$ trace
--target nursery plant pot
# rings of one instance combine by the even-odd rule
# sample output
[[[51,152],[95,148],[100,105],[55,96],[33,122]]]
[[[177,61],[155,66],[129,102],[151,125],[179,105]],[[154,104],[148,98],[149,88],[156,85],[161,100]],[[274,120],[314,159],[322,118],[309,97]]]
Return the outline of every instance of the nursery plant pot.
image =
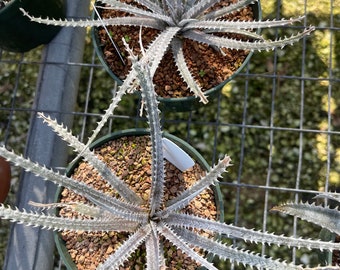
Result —
[[[60,31],[61,27],[47,25],[31,22],[29,18],[23,15],[19,8],[22,8],[31,15],[38,17],[46,17],[59,19],[65,17],[66,5],[66,0],[12,0],[2,8],[0,8],[0,48],[6,50],[14,52],[26,52],[42,44],[45,44],[51,41],[56,35]]]
[[[195,69],[199,71],[199,75],[194,76],[199,82],[203,90],[209,101],[213,100],[217,96],[224,85],[234,79],[237,75],[248,63],[253,53],[249,52],[233,50],[228,50],[228,56],[223,56],[214,49],[210,48],[209,53],[216,55],[208,65],[198,53],[204,53],[197,42],[193,48],[189,47],[187,51],[193,52],[190,54],[196,57],[194,58],[202,63],[195,65]],[[176,111],[188,111],[196,109],[203,105],[198,98],[194,97],[179,74],[173,60],[172,54],[168,52],[163,58],[154,76],[154,83],[160,104],[159,106],[161,110]],[[118,55],[111,45],[106,45],[111,43],[104,29],[92,27],[92,38],[96,52],[102,64],[111,77],[121,85],[129,69],[120,62]],[[119,34],[108,27],[109,31],[112,31],[115,42],[121,52],[125,50],[120,40],[124,37],[138,42],[139,32],[134,29],[134,33],[130,33],[127,26]],[[254,20],[260,20],[262,16],[260,1],[250,5],[252,11]],[[131,47],[135,48],[140,46],[134,43]],[[126,57],[128,54],[124,52],[124,57],[127,63]],[[146,36],[150,34],[142,34],[142,39]],[[92,17],[97,18],[95,12]],[[148,43],[143,40],[143,44]],[[163,79],[166,77],[171,77],[168,79]]]
[[[138,151],[138,143],[145,147],[145,138],[149,138],[149,132],[144,129],[131,129],[118,132],[105,136],[95,142],[91,145],[91,149],[95,149],[96,153],[102,153],[106,151],[107,144],[113,141],[119,144],[117,152],[114,152],[114,146],[110,143],[110,151],[116,153],[117,161],[110,158],[106,154],[105,156],[115,168],[121,168],[128,164],[128,170],[136,171],[128,160],[126,164],[118,162],[120,154],[122,159],[126,159],[131,158],[131,153],[139,157],[143,157],[144,154]],[[170,134],[164,133],[164,136],[179,146],[195,160],[196,164],[193,168],[199,168],[195,175],[201,170],[205,171],[210,168],[202,156],[194,149],[184,141]],[[58,251],[68,270],[73,270],[78,268],[74,261],[75,257],[75,252],[69,250],[70,245],[64,241],[61,233],[55,233],[55,240]],[[223,207],[223,199],[218,185],[211,187],[211,197],[215,200],[210,204],[215,205],[215,210],[211,210],[211,214],[215,211],[214,218],[223,222],[224,218]],[[78,179],[78,172],[82,176],[84,172],[81,168],[77,173],[77,168],[84,167],[84,162],[78,160],[67,169],[67,175]],[[168,192],[165,193],[165,201],[168,195],[171,199],[171,193],[173,189],[180,188],[181,185],[178,180],[176,183],[171,185],[173,179],[166,184]],[[147,171],[147,163],[142,163],[146,160],[142,159],[137,161],[139,168]],[[123,177],[133,177],[126,175],[126,172],[118,170],[114,172],[122,179],[126,179]],[[60,202],[63,195],[63,188],[60,188],[56,195],[56,201]],[[166,173],[170,175],[175,167],[167,162],[165,166],[167,167]],[[188,172],[176,179],[186,179],[191,177],[195,173]],[[140,256],[143,252],[142,249],[138,249],[137,254],[133,257],[135,261],[139,261]],[[143,183],[142,176],[138,174],[138,179],[137,184],[142,187],[147,181]],[[202,211],[206,209],[206,205],[201,206],[197,209],[191,209],[191,211]],[[86,246],[96,250],[96,248],[89,239]],[[95,242],[99,242],[101,246],[105,245],[105,240],[100,239],[96,239]],[[84,236],[80,234],[74,233],[79,242]],[[82,261],[87,256],[93,259],[93,255],[87,255],[83,254]],[[146,193],[144,189],[139,195],[143,198]],[[124,155],[126,146],[129,150],[128,155]],[[85,269],[94,269],[87,264]],[[200,204],[194,200],[192,205]],[[213,259],[208,253],[208,259]],[[130,147],[137,150],[130,151]],[[118,235],[114,235],[115,238],[121,237]],[[81,246],[78,241],[78,246]],[[141,152],[148,152],[146,150]]]
[[[0,203],[2,203],[4,202],[6,198],[10,188],[11,176],[11,170],[9,162],[8,162],[2,157],[0,157]]]

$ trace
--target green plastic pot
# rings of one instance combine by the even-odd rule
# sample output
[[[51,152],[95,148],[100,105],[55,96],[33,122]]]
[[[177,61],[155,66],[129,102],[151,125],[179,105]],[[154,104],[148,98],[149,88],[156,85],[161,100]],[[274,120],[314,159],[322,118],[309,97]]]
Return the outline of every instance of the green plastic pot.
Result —
[[[104,136],[91,144],[90,149],[98,148],[99,147],[110,141],[118,139],[122,137],[137,136],[144,136],[150,134],[148,130],[144,129],[129,129],[109,134]],[[181,139],[175,136],[168,133],[163,133],[163,136],[168,139],[175,143],[180,147],[188,154],[205,170],[209,170],[210,167],[203,157],[191,146],[187,143]],[[75,270],[77,269],[76,265],[73,261],[65,245],[65,243],[58,232],[55,232],[55,241],[59,254],[68,270]],[[218,220],[221,222],[224,222],[224,208],[223,197],[220,188],[218,184],[211,186],[215,196],[215,201],[217,209]],[[71,176],[81,160],[81,158],[68,167],[66,171],[68,176]],[[60,201],[61,192],[64,187],[59,187],[56,194],[56,202]],[[210,262],[213,258],[213,254],[208,254],[207,258]],[[206,268],[200,267],[199,270],[202,270]],[[218,234],[216,237],[219,238]]]
[[[187,111],[191,111],[201,107],[202,105],[198,98],[191,96],[190,97],[174,98],[167,98],[157,97],[160,102],[159,107],[161,110],[182,112]],[[123,81],[111,70],[106,61],[105,58],[98,34],[98,27],[92,27],[91,32],[94,47],[100,61],[108,73],[118,84],[118,85],[122,85]],[[227,79],[218,85],[210,89],[205,91],[205,93],[208,98],[209,102],[213,102],[211,101],[218,96],[220,92],[224,85],[231,81],[240,73],[250,60],[254,52],[250,52],[239,68]],[[261,20],[262,16],[262,12],[260,2],[260,0],[259,1],[250,5],[252,9],[254,16],[255,20]],[[95,13],[93,13],[93,18],[97,17]],[[259,29],[257,33],[261,32]]]
[[[28,17],[24,16],[19,8],[22,8],[27,11],[30,15],[38,17],[46,17],[58,19],[61,18],[65,18],[66,6],[66,0],[13,0],[4,7],[0,9],[0,48],[6,50],[14,52],[26,52],[42,44],[45,44],[51,41],[57,34],[60,31],[61,27],[41,24],[35,22],[31,22]]]

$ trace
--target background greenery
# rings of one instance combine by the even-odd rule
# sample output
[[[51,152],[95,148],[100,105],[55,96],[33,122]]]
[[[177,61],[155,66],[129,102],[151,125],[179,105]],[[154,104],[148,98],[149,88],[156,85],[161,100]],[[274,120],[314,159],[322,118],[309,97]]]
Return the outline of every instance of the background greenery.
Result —
[[[288,0],[280,1],[268,0],[261,2],[264,18],[294,17],[307,13],[303,23],[307,25],[315,25],[317,29],[312,36],[293,46],[272,52],[255,53],[247,69],[231,83],[225,86],[220,97],[190,113],[162,112],[163,129],[188,141],[201,152],[211,165],[226,153],[232,157],[234,166],[230,168],[221,183],[225,200],[225,222],[260,230],[310,237],[318,237],[319,228],[303,222],[268,212],[271,207],[287,200],[311,200],[313,193],[303,192],[297,193],[287,189],[315,190],[337,189],[340,181],[340,25],[340,0],[333,1],[333,18],[330,13],[332,0],[306,1],[300,0],[292,1]],[[42,47],[23,55],[4,52],[0,55],[0,140],[17,152],[24,153],[26,136],[28,131],[39,63]],[[92,82],[88,79],[93,67],[85,65],[82,69],[82,75],[73,129],[74,133],[86,138],[95,125],[99,115],[106,108],[114,90],[113,81],[102,68],[95,67]],[[138,97],[129,96],[124,98],[108,128],[103,131],[146,126],[145,119],[139,117],[136,108],[139,104]],[[253,250],[278,258],[291,260],[295,250],[273,247],[265,248],[255,245],[247,245]],[[317,263],[316,253],[302,250],[297,252],[297,262]],[[8,203],[15,204],[15,192],[20,171],[13,167],[13,181]],[[93,52],[90,36],[87,36],[84,63],[91,63]],[[287,35],[299,29],[289,28],[277,32],[274,28],[264,33],[269,37],[274,37],[278,34]],[[0,220],[0,239],[5,238],[9,227],[7,222]],[[0,266],[3,261],[5,241],[0,242]],[[84,112],[89,114],[84,123]],[[235,243],[243,247],[245,243]],[[271,187],[267,190],[261,186]]]

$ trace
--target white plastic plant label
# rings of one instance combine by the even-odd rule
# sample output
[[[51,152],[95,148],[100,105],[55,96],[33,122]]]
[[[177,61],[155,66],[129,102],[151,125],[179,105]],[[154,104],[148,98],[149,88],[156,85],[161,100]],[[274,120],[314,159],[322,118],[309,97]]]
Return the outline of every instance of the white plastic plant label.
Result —
[[[177,145],[168,139],[167,138],[163,138],[162,140],[163,144],[163,150],[164,158],[166,159],[179,169],[179,170],[184,171],[192,167],[195,163],[191,157],[182,149]]]

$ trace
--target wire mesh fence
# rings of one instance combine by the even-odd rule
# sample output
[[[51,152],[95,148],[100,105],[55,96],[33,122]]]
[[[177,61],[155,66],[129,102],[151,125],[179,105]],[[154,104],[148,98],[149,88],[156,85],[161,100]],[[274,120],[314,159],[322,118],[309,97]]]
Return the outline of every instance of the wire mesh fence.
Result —
[[[233,81],[225,86],[217,98],[191,112],[173,112],[165,111],[161,113],[163,129],[187,141],[201,153],[212,166],[225,154],[231,155],[234,164],[221,181],[225,207],[225,221],[249,228],[294,236],[318,237],[319,228],[293,218],[284,217],[269,211],[273,206],[286,201],[310,201],[319,192],[338,189],[340,180],[340,0],[321,0],[275,1],[261,2],[264,19],[294,17],[304,14],[302,27],[315,24],[316,30],[311,36],[292,46],[270,52],[255,53],[248,65]],[[41,110],[48,114],[72,117],[72,130],[85,142],[118,87],[99,63],[91,42],[91,36],[87,34],[84,41],[85,46],[83,60],[59,62],[57,57],[51,61],[41,57],[43,47],[24,54],[17,54],[0,51],[0,142],[20,153],[25,153],[26,143],[32,132],[32,124],[39,109],[36,105],[39,99],[46,98],[51,103],[57,96],[42,97],[38,87],[42,72],[52,66],[63,69],[68,66],[81,68],[78,84],[75,80],[76,101],[74,106],[64,110],[45,107]],[[137,95],[124,96],[117,110],[103,130],[102,134],[123,129],[147,126],[146,119],[140,115],[140,101]],[[317,253],[304,250],[288,249],[247,244],[251,249],[266,255],[297,262],[318,264]],[[13,181],[9,203],[14,204],[21,172],[13,167]],[[265,34],[269,37],[278,36],[282,31],[286,34],[298,27],[292,25],[282,30],[270,29]],[[7,238],[9,223],[1,221],[1,235]],[[69,162],[74,157],[71,152],[67,154]],[[244,248],[245,243],[234,243]],[[228,264],[223,266],[228,269],[234,267]],[[56,167],[65,167],[66,163]]]

